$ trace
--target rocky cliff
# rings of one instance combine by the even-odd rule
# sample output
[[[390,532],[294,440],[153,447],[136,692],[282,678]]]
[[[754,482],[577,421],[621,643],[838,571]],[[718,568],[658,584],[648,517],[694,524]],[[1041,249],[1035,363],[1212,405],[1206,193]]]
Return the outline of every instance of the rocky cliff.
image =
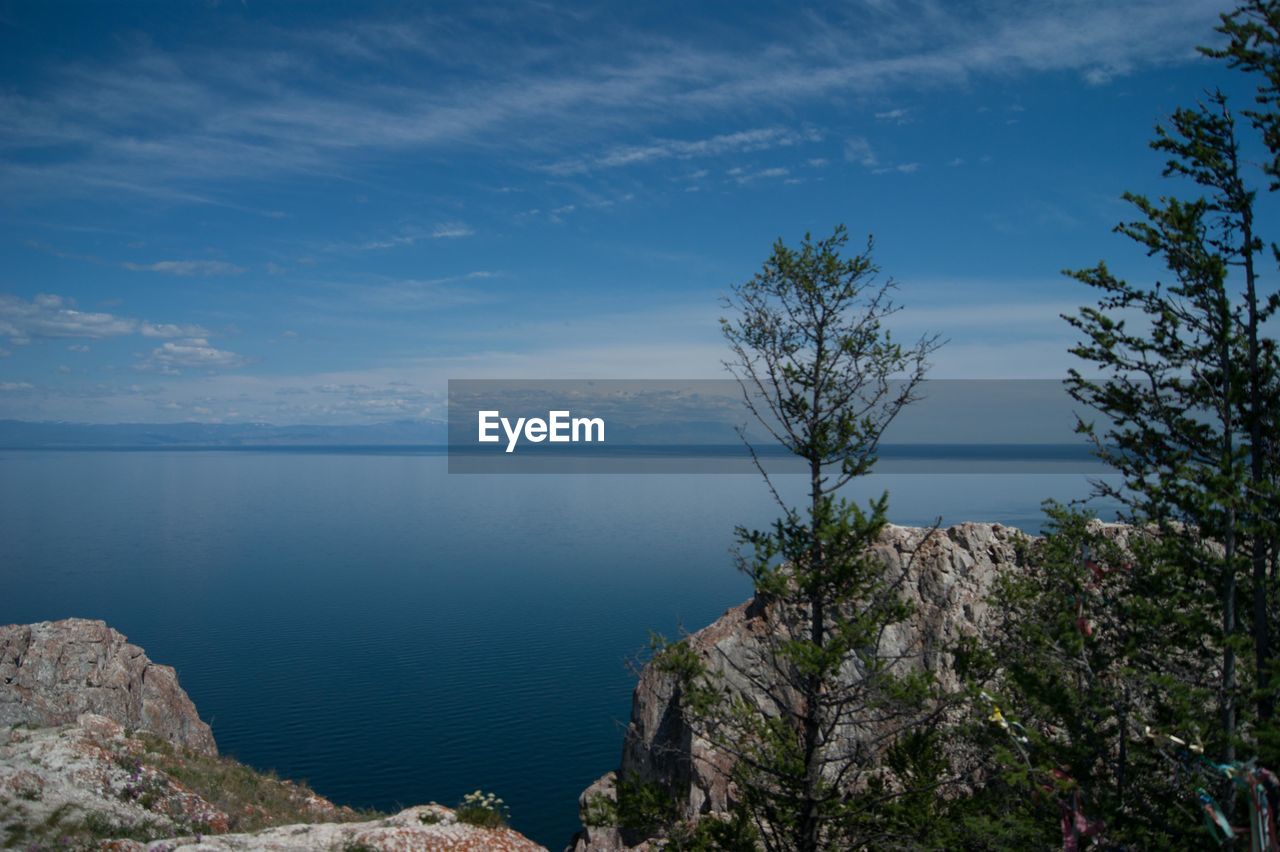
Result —
[[[915,606],[911,619],[893,628],[886,639],[885,653],[906,652],[933,672],[944,687],[957,685],[945,648],[963,635],[980,632],[987,616],[986,599],[999,572],[1018,563],[1021,542],[1030,538],[1016,529],[996,524],[968,523],[937,530],[890,526],[873,550],[890,577],[905,573],[902,595]],[[726,810],[730,796],[726,777],[730,764],[690,730],[680,713],[680,690],[676,678],[651,665],[644,667],[633,695],[632,709],[618,769],[600,778],[581,795],[580,804],[584,827],[573,843],[577,852],[629,849],[620,833],[598,814],[616,811],[616,778],[622,777],[658,783],[676,792],[684,819]],[[758,700],[759,687],[746,679],[772,621],[761,602],[753,600],[728,610],[719,620],[688,637],[689,646],[707,666],[718,672],[729,689]]]
[[[0,847],[33,849],[194,850],[456,850],[460,852],[531,852],[544,849],[511,829],[466,825],[453,810],[432,803],[385,815],[336,806],[304,786],[261,773],[217,753],[212,734],[181,687],[172,668],[152,663],[143,651],[101,621],[72,620],[0,627]]]
[[[70,619],[26,625],[0,626],[0,727],[17,725],[52,726],[74,723],[82,713],[100,714],[129,728],[148,731],[176,744],[202,753],[217,754],[211,728],[200,719],[193,703],[179,685],[173,668],[153,663],[139,647],[128,643],[126,637],[98,620]]]

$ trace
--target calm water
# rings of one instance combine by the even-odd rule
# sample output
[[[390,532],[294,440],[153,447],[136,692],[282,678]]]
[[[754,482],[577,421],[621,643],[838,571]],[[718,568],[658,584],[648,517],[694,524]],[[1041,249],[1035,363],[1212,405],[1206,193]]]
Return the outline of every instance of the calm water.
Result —
[[[174,665],[225,754],[309,783],[338,802],[387,809],[434,800],[451,805],[475,787],[497,792],[510,804],[514,826],[554,849],[562,848],[576,826],[576,796],[591,780],[616,765],[634,680],[625,663],[645,644],[648,630],[698,629],[749,594],[728,558],[734,524],[763,525],[773,514],[761,481],[746,475],[449,476],[439,455],[284,451],[266,452],[1,452],[0,462],[0,624],[79,616],[105,619],[160,662]],[[892,491],[891,516],[897,522],[989,520],[1038,530],[1041,499],[1083,497],[1089,488],[1082,475],[889,475],[871,478],[857,493]],[[801,481],[788,476],[782,489],[799,494]]]

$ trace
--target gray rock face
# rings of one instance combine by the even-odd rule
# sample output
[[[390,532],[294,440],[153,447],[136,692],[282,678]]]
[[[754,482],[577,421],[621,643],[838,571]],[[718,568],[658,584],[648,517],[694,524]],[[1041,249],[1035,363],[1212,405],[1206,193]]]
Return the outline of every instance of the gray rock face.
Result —
[[[99,714],[129,728],[145,730],[200,753],[216,754],[216,745],[210,727],[200,719],[192,701],[178,683],[174,668],[153,663],[140,648],[127,642],[126,637],[97,620],[67,619],[28,625],[0,626],[0,728],[23,723],[42,727],[72,724],[83,713]]]
[[[453,810],[434,804],[408,808],[399,813],[356,820],[357,815],[287,781],[260,779],[262,800],[307,821],[277,825],[252,832],[229,832],[232,814],[191,787],[192,777],[210,771],[208,762],[192,764],[189,751],[173,755],[186,770],[179,782],[170,763],[159,765],[145,743],[127,735],[119,723],[102,716],[84,713],[72,726],[0,729],[0,846],[36,849],[68,848],[144,852],[239,850],[287,852],[357,849],[391,852],[545,852],[544,848],[507,827],[485,828],[463,823]],[[123,839],[128,836],[158,838],[150,841]]]
[[[1030,540],[1023,532],[997,524],[967,523],[935,531],[919,528],[890,526],[872,552],[884,562],[888,577],[906,572],[901,594],[916,607],[911,619],[889,630],[883,651],[887,654],[908,652],[946,687],[958,686],[946,647],[960,637],[981,631],[987,615],[986,599],[999,572],[1018,563],[1019,543]],[[633,694],[633,704],[617,775],[661,782],[681,798],[685,817],[727,810],[730,796],[727,779],[730,762],[697,737],[681,718],[679,685],[673,676],[646,665]],[[772,623],[760,603],[753,600],[728,610],[720,619],[689,637],[689,645],[709,667],[719,672],[725,685],[755,701],[765,700],[742,673],[751,669]],[[616,837],[597,829],[584,831],[575,838],[577,850],[621,849]],[[613,773],[597,781],[584,795],[608,792]]]
[[[547,852],[546,848],[532,841],[510,828],[481,828],[460,822],[453,811],[442,806],[414,806],[391,816],[360,823],[329,823],[283,826],[249,834],[236,834],[177,837],[145,844],[116,841],[113,848],[126,852],[170,852],[180,849],[190,852],[307,852],[354,849],[382,852]],[[424,825],[424,817],[433,822]]]

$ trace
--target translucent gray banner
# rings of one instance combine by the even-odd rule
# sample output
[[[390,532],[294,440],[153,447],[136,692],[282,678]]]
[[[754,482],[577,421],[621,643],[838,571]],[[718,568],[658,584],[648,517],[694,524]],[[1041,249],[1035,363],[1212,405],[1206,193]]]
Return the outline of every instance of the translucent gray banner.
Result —
[[[450,473],[758,473],[757,463],[770,473],[803,473],[803,462],[785,450],[749,412],[742,387],[730,380],[450,380],[448,395],[448,466]],[[1094,457],[1091,447],[1074,431],[1078,407],[1058,380],[934,380],[918,386],[919,400],[904,408],[882,435],[875,472],[935,474],[966,473],[1106,473],[1112,470]]]

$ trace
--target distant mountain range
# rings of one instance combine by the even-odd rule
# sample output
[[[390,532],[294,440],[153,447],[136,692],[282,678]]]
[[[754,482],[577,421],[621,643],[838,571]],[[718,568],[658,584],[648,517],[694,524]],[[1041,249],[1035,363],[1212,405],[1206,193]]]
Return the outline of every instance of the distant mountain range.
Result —
[[[0,448],[17,449],[63,448],[231,447],[280,446],[444,446],[448,444],[448,422],[440,420],[405,420],[363,425],[276,425],[264,423],[204,423],[200,422],[99,424],[53,421],[0,420]],[[739,446],[739,439],[731,422],[692,420],[665,424],[634,425],[610,422],[607,433],[610,444],[669,445],[717,444]],[[469,422],[455,424],[459,443],[473,443],[475,427]]]
[[[38,422],[0,419],[0,448],[177,447],[322,446],[444,445],[447,440],[446,422],[434,420],[408,420],[362,425],[275,425],[263,423],[210,423],[188,422],[162,424],[144,423],[96,424],[55,421]]]

